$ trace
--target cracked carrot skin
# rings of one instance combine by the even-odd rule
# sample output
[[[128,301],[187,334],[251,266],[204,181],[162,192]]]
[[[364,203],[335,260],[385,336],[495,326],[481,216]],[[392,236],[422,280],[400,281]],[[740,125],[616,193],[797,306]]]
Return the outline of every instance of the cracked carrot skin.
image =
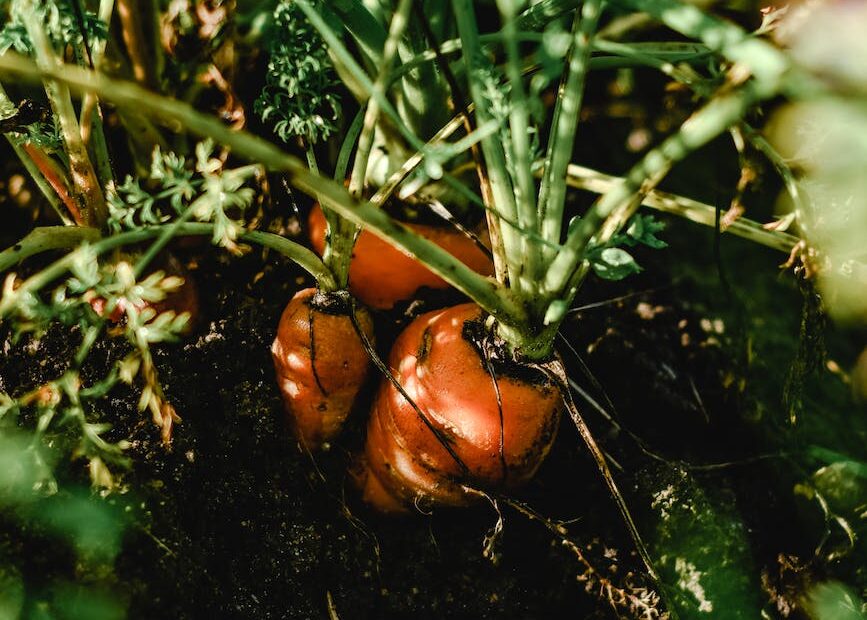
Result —
[[[354,296],[370,307],[380,309],[391,309],[395,303],[413,298],[420,288],[445,289],[449,287],[447,282],[432,272],[420,262],[366,230],[361,230],[353,251],[349,275],[349,287]],[[493,262],[470,238],[453,228],[411,223],[405,223],[409,229],[440,246],[475,271],[484,275],[491,275],[493,271]],[[317,204],[311,211],[308,220],[311,244],[321,256],[324,250],[327,225],[322,209]]]
[[[392,348],[389,365],[397,380],[466,467],[466,473],[412,406],[388,381],[383,381],[375,399],[368,426],[365,450],[357,477],[366,502],[384,512],[403,512],[415,505],[463,506],[477,499],[462,489],[463,484],[489,491],[507,491],[527,482],[535,473],[554,441],[563,403],[558,389],[543,373],[522,367],[520,372],[495,372],[497,385],[477,348],[464,337],[465,323],[483,320],[483,312],[474,304],[466,304],[421,315],[403,331]]]
[[[283,311],[271,350],[278,382],[290,428],[298,439],[311,451],[334,439],[339,433],[369,372],[370,360],[351,318],[348,297],[319,293],[314,287],[298,291]],[[373,323],[370,314],[360,306],[356,311],[357,322],[369,340],[373,343]]]

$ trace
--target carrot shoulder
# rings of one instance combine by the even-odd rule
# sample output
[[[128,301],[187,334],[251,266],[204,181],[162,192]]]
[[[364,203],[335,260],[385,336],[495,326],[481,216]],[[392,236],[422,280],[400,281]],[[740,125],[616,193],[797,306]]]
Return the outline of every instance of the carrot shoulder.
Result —
[[[347,300],[319,293],[314,287],[298,291],[283,311],[271,351],[289,425],[296,436],[310,451],[318,448],[338,435],[369,372],[370,360],[352,320]],[[371,342],[373,338],[372,319],[366,310],[358,308],[356,312],[357,323]]]
[[[420,288],[444,289],[448,287],[447,283],[414,258],[395,248],[372,233],[363,230],[359,235],[354,248],[349,275],[349,288],[357,298],[372,308],[390,309],[396,302],[411,299]],[[432,241],[459,259],[475,271],[487,275],[493,274],[493,266],[490,258],[467,236],[452,228],[410,223],[405,225],[418,234]],[[317,205],[312,210],[308,219],[311,242],[315,250],[321,255],[325,247],[326,221],[321,208]]]

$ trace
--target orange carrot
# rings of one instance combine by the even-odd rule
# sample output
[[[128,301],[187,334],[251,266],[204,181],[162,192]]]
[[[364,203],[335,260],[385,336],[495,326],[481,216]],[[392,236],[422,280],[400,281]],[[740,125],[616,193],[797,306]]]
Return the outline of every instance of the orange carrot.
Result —
[[[283,311],[271,350],[280,389],[290,427],[298,439],[311,451],[336,437],[352,408],[358,393],[368,375],[370,360],[350,315],[351,309],[348,296],[320,293],[314,287],[298,291]],[[366,335],[369,341],[373,341],[373,324],[369,312],[359,307],[356,312],[356,323]]]
[[[463,491],[462,484],[494,492],[514,488],[531,478],[553,444],[562,406],[560,392],[545,373],[513,361],[498,362],[499,355],[491,355],[491,341],[478,335],[490,333],[483,323],[485,315],[476,304],[466,304],[421,315],[402,332],[392,348],[389,363],[392,373],[407,395],[402,395],[390,380],[382,383],[374,402],[359,479],[366,502],[385,512],[404,511],[418,502],[452,506],[468,505],[476,496]]]
[[[446,289],[448,284],[415,259],[364,229],[359,235],[354,249],[349,274],[349,289],[356,297],[370,307],[389,310],[396,302],[409,299],[421,288]],[[454,228],[410,223],[405,225],[421,236],[432,241],[478,272],[487,275],[493,274],[493,265],[490,257],[478,247],[474,241]],[[324,250],[327,224],[321,208],[317,205],[312,209],[308,221],[311,241],[314,248],[321,256]]]

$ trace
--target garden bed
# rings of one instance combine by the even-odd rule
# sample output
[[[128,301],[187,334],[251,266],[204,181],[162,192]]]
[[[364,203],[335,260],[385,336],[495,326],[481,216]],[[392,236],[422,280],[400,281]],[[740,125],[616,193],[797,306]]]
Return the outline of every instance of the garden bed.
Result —
[[[29,588],[75,578],[93,584],[136,618],[162,617],[385,618],[414,617],[618,617],[597,587],[585,592],[586,567],[543,525],[501,504],[505,527],[493,547],[497,562],[483,555],[483,546],[498,517],[492,506],[395,518],[377,516],[360,503],[348,472],[362,439],[367,389],[348,428],[331,449],[312,458],[301,452],[286,430],[268,350],[282,306],[304,281],[300,272],[278,257],[253,254],[240,259],[196,249],[181,252],[200,288],[203,313],[198,329],[180,343],[154,348],[166,393],[182,416],[170,448],[163,446],[149,421],[136,411],[136,394],[117,389],[106,401],[103,419],[113,425],[112,436],[130,438],[131,469],[122,477],[125,492],[108,497],[127,528],[113,574],[77,574],[73,559],[39,531],[6,523],[3,546],[19,557]],[[563,335],[582,356],[599,384],[594,386],[565,346],[564,357],[576,383],[666,462],[652,458],[579,396],[578,403],[605,449],[622,468],[614,471],[649,543],[665,546],[663,516],[672,512],[696,536],[723,537],[710,546],[711,553],[729,553],[742,578],[707,596],[751,597],[756,610],[764,604],[759,575],[782,553],[806,553],[813,533],[795,518],[789,483],[780,482],[778,463],[748,460],[768,448],[757,425],[749,422],[751,403],[730,383],[739,372],[731,353],[737,349],[719,316],[709,315],[687,279],[673,282],[669,262],[647,255],[649,269],[627,285],[589,287]],[[518,496],[551,521],[567,523],[568,537],[579,545],[589,561],[619,584],[629,570],[642,574],[629,537],[593,463],[569,420],[564,418],[553,452],[534,481]],[[0,368],[4,384],[31,386],[62,369],[77,336],[57,329],[37,343],[11,347]],[[101,365],[119,354],[108,341],[98,346],[84,371],[99,376]],[[730,467],[693,472],[687,464],[732,463]],[[64,475],[86,485],[86,470],[74,467]],[[377,317],[383,327],[404,315],[397,310]],[[717,558],[704,557],[713,578]]]

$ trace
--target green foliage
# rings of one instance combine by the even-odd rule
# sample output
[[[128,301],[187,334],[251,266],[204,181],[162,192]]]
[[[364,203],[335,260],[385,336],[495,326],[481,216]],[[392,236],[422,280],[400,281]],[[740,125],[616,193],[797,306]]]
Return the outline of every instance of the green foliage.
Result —
[[[0,423],[14,425],[34,414],[37,420],[34,432],[41,441],[55,450],[89,459],[93,482],[111,487],[113,483],[107,467],[125,465],[124,441],[110,442],[103,437],[110,428],[98,420],[99,401],[120,382],[132,384],[140,374],[144,386],[140,409],[150,408],[155,417],[170,414],[157,381],[149,350],[151,344],[175,339],[184,328],[189,317],[169,311],[157,314],[152,305],[161,301],[181,284],[181,279],[156,272],[141,280],[135,279],[131,265],[124,261],[101,265],[90,247],[86,244],[74,251],[70,277],[45,297],[18,286],[14,274],[7,277],[0,302],[0,314],[9,322],[16,340],[27,334],[33,340],[42,337],[55,322],[78,330],[82,335],[82,341],[71,367],[58,377],[20,395],[0,394]],[[107,375],[84,386],[80,369],[107,317],[126,317],[124,328],[109,333],[126,338],[134,350],[116,362]],[[53,484],[49,477],[41,484]]]
[[[56,463],[46,463],[46,456],[52,452],[44,447],[33,434],[11,429],[5,424],[0,424],[0,505],[3,509],[7,528],[13,523],[31,535],[36,531],[47,537],[46,544],[57,550],[68,547],[75,553],[77,570],[82,575],[99,575],[112,566],[119,551],[127,522],[101,498],[84,489],[68,486],[60,488],[47,473]],[[0,619],[18,619],[25,608],[36,608],[39,612],[27,617],[98,618],[121,618],[126,616],[121,602],[108,591],[98,587],[98,578],[89,577],[87,586],[64,582],[54,582],[46,592],[24,587],[24,579],[14,560],[5,556],[0,549]],[[52,483],[44,484],[47,474]]]
[[[761,617],[762,599],[757,587],[758,577],[752,558],[748,531],[733,503],[733,495],[727,490],[705,488],[688,472],[679,468],[659,465],[653,473],[648,472],[645,484],[651,493],[650,506],[655,516],[656,526],[651,544],[663,581],[669,590],[669,598],[678,616],[684,619],[717,618],[750,620]]]
[[[842,584],[835,582],[826,582],[818,585],[811,590],[808,596],[808,607],[812,618],[816,620],[863,620],[867,616],[864,612],[864,605],[853,591]]]
[[[107,25],[97,18],[96,14],[83,8],[80,23],[72,2],[49,0],[30,1],[26,0],[13,0],[9,6],[9,18],[0,33],[0,55],[11,48],[22,54],[30,55],[34,52],[25,26],[26,20],[37,20],[44,25],[45,30],[58,51],[68,45],[81,48],[86,43],[91,50],[96,42],[106,40],[108,33]]]
[[[588,258],[594,271],[599,277],[609,280],[620,280],[632,274],[640,272],[641,268],[636,262],[630,253],[624,250],[622,246],[631,247],[642,245],[655,249],[666,248],[667,244],[655,235],[666,227],[651,215],[637,214],[626,227],[625,232],[614,235],[608,243],[601,247],[591,248],[588,253]]]
[[[24,25],[16,21],[10,21],[4,27],[0,32],[0,55],[11,49],[21,54],[32,54],[32,49],[31,44]]]
[[[241,250],[235,241],[245,228],[241,217],[255,199],[255,190],[246,184],[257,174],[258,166],[247,166],[226,170],[221,159],[213,156],[213,142],[206,141],[197,145],[194,166],[190,167],[185,157],[170,153],[163,153],[158,147],[153,153],[149,183],[129,176],[112,192],[108,194],[109,228],[113,233],[166,223],[178,217],[191,217],[200,222],[214,224],[213,242],[235,253]]]
[[[326,140],[336,131],[341,117],[341,107],[337,93],[339,81],[329,58],[327,48],[320,35],[291,0],[281,0],[274,12],[269,60],[265,85],[255,105],[255,109],[264,122],[272,124],[275,132],[285,143],[300,138],[310,145]]]
[[[14,620],[19,618],[25,601],[25,588],[19,571],[14,566],[0,564],[0,617],[4,620]]]
[[[24,129],[24,131],[13,134],[15,141],[19,144],[31,144],[50,154],[55,154],[65,158],[62,139],[56,125],[50,121],[43,122],[38,122],[27,125]]]

